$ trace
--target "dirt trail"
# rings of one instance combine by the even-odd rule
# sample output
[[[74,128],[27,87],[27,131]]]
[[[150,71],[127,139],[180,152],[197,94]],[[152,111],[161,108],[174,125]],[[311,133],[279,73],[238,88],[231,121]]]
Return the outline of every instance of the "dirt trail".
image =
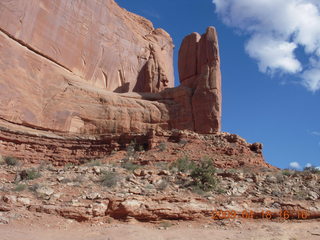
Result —
[[[15,222],[5,225],[0,225],[0,239],[3,240],[116,240],[120,239],[133,240],[199,240],[227,239],[248,240],[298,240],[302,239],[307,240],[316,240],[320,239],[320,220],[308,221],[285,221],[279,222],[274,221],[246,220],[234,222],[223,221],[213,222],[208,220],[200,223],[190,222],[170,222],[168,228],[161,227],[161,224],[144,224],[135,222],[131,223],[106,223],[99,225],[86,223],[82,224],[72,221],[59,218],[57,217],[49,216],[45,218],[42,217],[37,220],[24,222]]]

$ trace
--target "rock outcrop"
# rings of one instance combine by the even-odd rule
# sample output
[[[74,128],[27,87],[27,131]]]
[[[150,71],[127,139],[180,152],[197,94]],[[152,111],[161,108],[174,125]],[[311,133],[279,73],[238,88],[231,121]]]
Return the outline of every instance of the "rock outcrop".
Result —
[[[192,112],[194,120],[194,131],[201,133],[211,133],[220,131],[221,127],[221,103],[222,99],[221,94],[221,81],[220,62],[218,42],[217,34],[215,28],[209,27],[204,35],[201,36],[197,33],[192,33],[183,40],[179,53],[179,72],[181,85],[191,88],[194,92],[192,96]]]
[[[0,209],[1,217],[6,217],[8,222],[12,221],[39,218],[44,214],[57,215],[67,219],[73,219],[79,222],[89,221],[106,223],[114,219],[129,221],[134,219],[144,222],[164,220],[204,220],[211,217],[211,221],[236,220],[216,211],[234,211],[237,216],[237,221],[252,221],[251,225],[258,218],[268,222],[272,217],[282,221],[314,219],[320,219],[320,179],[319,174],[309,172],[281,171],[272,168],[262,171],[259,167],[230,169],[226,170],[218,169],[213,176],[216,181],[215,188],[201,194],[200,189],[195,188],[193,175],[190,170],[185,169],[183,173],[173,168],[169,171],[164,164],[156,164],[144,165],[134,170],[106,159],[103,163],[96,161],[83,165],[59,167],[47,166],[43,163],[39,166],[26,164],[23,167],[0,165]],[[169,155],[166,149],[162,149],[162,155]],[[25,214],[32,214],[29,218],[25,218]]]
[[[165,141],[171,141],[175,130],[188,130],[203,134],[211,134],[212,139],[218,138],[221,127],[221,81],[220,64],[217,35],[214,27],[209,27],[204,35],[193,33],[183,40],[179,54],[179,71],[181,85],[173,89],[172,39],[163,29],[155,29],[148,20],[122,9],[112,0],[100,0],[68,2],[60,0],[55,1],[41,0],[28,2],[21,0],[13,0],[0,3],[0,155],[13,156],[32,162],[51,160],[56,166],[68,163],[79,163],[84,160],[101,158],[114,150],[124,149],[132,140],[150,150],[159,138]],[[217,165],[227,167],[248,164],[266,166],[259,145],[251,150],[251,145],[239,143],[236,148],[222,147],[214,141],[209,149],[201,149],[209,155],[217,154]],[[235,156],[238,162],[234,164],[226,164],[224,156]],[[193,157],[198,157],[198,152],[192,152]],[[202,146],[204,142],[200,141],[195,146]],[[174,160],[174,155],[168,161]]]

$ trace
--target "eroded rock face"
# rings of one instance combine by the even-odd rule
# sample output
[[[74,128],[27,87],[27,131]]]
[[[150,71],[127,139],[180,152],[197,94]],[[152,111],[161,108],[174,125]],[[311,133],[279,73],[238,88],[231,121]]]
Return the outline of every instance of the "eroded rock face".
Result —
[[[142,145],[150,146],[150,132],[175,129],[195,131],[199,133],[210,134],[220,131],[221,105],[221,83],[217,35],[214,28],[210,27],[203,36],[193,33],[183,41],[179,55],[179,66],[181,86],[173,88],[172,39],[163,29],[155,29],[148,20],[122,9],[112,0],[74,1],[76,2],[40,0],[28,2],[22,0],[4,1],[0,5],[0,154],[14,156],[32,161],[47,160],[55,161],[60,165],[66,162],[77,162],[84,158],[95,158],[138,139]]]
[[[173,76],[172,53],[173,45],[171,37],[164,30],[154,29],[152,23],[145,19],[121,8],[112,0],[103,0],[69,1],[59,0],[55,1],[45,0],[28,1],[22,0],[15,0],[11,1],[2,1],[0,5],[0,30],[30,50],[58,65],[67,72],[70,72],[96,87],[111,91],[124,92],[135,90],[139,92],[147,90],[139,81],[144,81],[153,86],[152,90],[156,92],[161,91],[165,87],[173,87],[174,81]],[[29,66],[24,66],[25,72],[21,72],[19,77],[34,78],[40,68],[29,62]],[[148,74],[143,78],[139,76],[143,68],[149,68]],[[26,65],[25,61],[19,60],[15,65]]]
[[[221,82],[220,61],[217,34],[215,28],[209,27],[206,33],[201,36],[197,33],[192,33],[183,40],[179,53],[179,72],[181,85],[191,88],[194,92],[192,96],[192,112],[194,120],[194,130],[199,133],[211,133],[220,131],[221,127],[221,103],[222,99],[221,94]]]

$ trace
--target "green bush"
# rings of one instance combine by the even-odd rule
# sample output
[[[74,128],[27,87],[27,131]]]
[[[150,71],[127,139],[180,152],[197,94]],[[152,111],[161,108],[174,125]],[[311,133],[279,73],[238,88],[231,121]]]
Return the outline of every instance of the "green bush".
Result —
[[[203,159],[199,164],[191,173],[191,177],[193,180],[193,185],[199,188],[204,191],[210,191],[216,189],[218,182],[218,181],[215,175],[216,171],[216,169],[213,165],[213,163],[212,159]]]
[[[37,170],[33,168],[30,169],[24,170],[23,170],[19,173],[21,180],[33,180],[39,178],[41,175],[39,171],[40,170]]]
[[[5,163],[9,166],[14,166],[18,165],[19,161],[17,158],[9,156],[6,156],[4,159]]]
[[[27,180],[33,180],[38,178],[42,176],[41,175],[39,171],[35,169],[30,169],[28,170],[27,171]]]
[[[118,182],[119,178],[117,174],[117,173],[110,171],[105,171],[107,172],[103,172],[103,174],[101,178],[101,184],[104,186],[108,187],[112,187],[116,186],[117,182]]]
[[[178,159],[174,162],[172,163],[171,168],[176,168],[181,172],[186,172],[194,170],[196,168],[196,164],[192,161],[189,160],[188,156],[184,156],[184,157]]]

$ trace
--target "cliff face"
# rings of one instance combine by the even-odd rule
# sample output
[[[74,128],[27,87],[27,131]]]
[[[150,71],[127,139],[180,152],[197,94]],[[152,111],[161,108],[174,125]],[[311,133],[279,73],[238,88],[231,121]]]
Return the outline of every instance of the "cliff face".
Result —
[[[143,132],[150,128],[149,124],[168,122],[168,116],[164,107],[158,107],[158,103],[138,102],[116,96],[110,92],[158,92],[167,87],[173,87],[172,40],[164,30],[154,28],[148,20],[123,10],[112,0],[65,1],[33,0],[35,1],[16,0],[0,2],[0,98],[0,117],[7,121],[33,127],[68,132],[104,132],[108,133],[127,132]]]
[[[151,81],[155,87],[153,91],[157,92],[166,87],[174,87],[172,60],[172,39],[163,29],[154,29],[152,23],[145,19],[120,8],[113,0],[99,0],[71,1],[57,0],[53,1],[47,0],[16,0],[12,1],[0,1],[0,30],[22,46],[42,57],[47,59],[51,64],[60,66],[65,72],[69,72],[79,77],[93,86],[111,91],[122,92],[145,90],[139,89],[140,81]],[[32,70],[33,64],[24,72],[24,77],[35,78],[28,70]],[[141,70],[146,67],[151,68],[148,76],[141,75]]]
[[[179,54],[179,70],[181,86],[173,88],[172,40],[164,30],[154,28],[150,22],[119,7],[113,0],[58,1],[40,0],[12,0],[0,1],[0,154],[16,156],[34,161],[51,160],[62,164],[67,161],[76,162],[80,159],[101,157],[115,149],[122,149],[133,140],[149,148],[154,147],[151,140],[163,135],[164,131],[176,129],[194,131],[201,134],[216,134],[221,129],[221,83],[220,62],[217,35],[215,30],[212,26],[201,36],[195,32],[184,39]],[[262,155],[257,156],[261,162]]]

